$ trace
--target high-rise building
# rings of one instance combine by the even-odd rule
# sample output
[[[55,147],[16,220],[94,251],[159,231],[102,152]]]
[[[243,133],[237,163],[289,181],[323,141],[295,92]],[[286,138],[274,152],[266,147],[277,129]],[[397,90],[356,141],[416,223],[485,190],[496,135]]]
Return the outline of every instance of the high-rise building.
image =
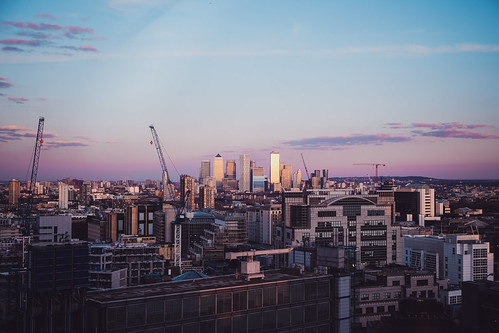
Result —
[[[397,211],[403,220],[409,220],[411,219],[421,226],[425,225],[425,219],[433,220],[435,216],[435,191],[427,185],[414,184],[410,186],[411,187],[398,189],[394,192]]]
[[[59,187],[59,209],[68,209],[68,203],[69,187],[66,183],[62,182],[60,182],[58,183]]]
[[[201,186],[199,190],[199,208],[202,209],[214,209],[215,207],[215,189],[209,186]]]
[[[301,173],[301,169],[299,169],[294,173],[293,174],[293,182],[292,187],[295,188],[300,188],[301,186],[302,177]]]
[[[168,181],[168,175],[166,171],[163,171],[162,177],[163,191],[163,199],[164,201],[168,201],[173,200],[174,192],[170,183]]]
[[[196,195],[195,190],[195,180],[193,177],[186,175],[181,175],[180,180],[180,188],[181,202],[185,204],[185,208],[189,211],[193,211],[195,208],[195,199]],[[191,194],[189,194],[186,199],[186,195],[189,190]]]
[[[239,191],[242,192],[249,192],[250,190],[250,156],[246,154],[241,154],[239,157]]]
[[[20,195],[20,181],[16,179],[13,179],[9,181],[9,204],[15,205],[18,204],[19,199]]]
[[[279,183],[280,183],[280,176],[279,171],[280,167],[279,158],[279,153],[277,152],[271,152],[270,155],[270,184]]]
[[[206,182],[207,177],[210,177],[211,173],[210,174],[211,166],[210,160],[202,160],[201,163],[199,178],[199,183],[203,185],[205,185],[205,180]]]
[[[223,159],[221,155],[217,154],[214,159],[213,172],[213,174],[216,180],[217,188],[221,188],[223,176],[224,176]]]
[[[236,179],[236,165],[235,160],[227,160],[226,165],[226,171],[225,178],[230,179]]]
[[[250,160],[250,169],[256,167],[256,161],[254,160]]]
[[[250,186],[251,188],[251,192],[263,192],[265,189],[265,183],[264,168],[262,167],[253,167],[251,170],[251,181]]]
[[[286,164],[281,171],[281,184],[284,189],[290,189],[292,186],[292,165],[288,164]]]

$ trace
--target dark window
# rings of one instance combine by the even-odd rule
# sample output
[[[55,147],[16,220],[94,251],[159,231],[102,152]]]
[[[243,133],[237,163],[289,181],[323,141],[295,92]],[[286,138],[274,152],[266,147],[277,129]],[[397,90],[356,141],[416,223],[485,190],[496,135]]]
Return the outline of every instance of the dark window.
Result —
[[[383,210],[368,210],[367,213],[368,216],[383,216],[385,215],[385,211]]]
[[[182,333],[199,333],[199,323],[197,322],[193,322],[195,323],[187,323],[183,324],[183,326]]]
[[[223,318],[217,319],[217,333],[231,333],[232,331],[232,327],[231,323],[232,321],[230,317],[226,318]]]
[[[235,316],[233,317],[232,328],[232,332],[235,333],[247,333],[247,316],[245,315],[241,315],[243,316]]]
[[[233,295],[233,311],[246,310],[247,308],[247,296],[246,291],[242,291],[238,292],[234,292]]]
[[[164,302],[162,301],[157,301],[153,302],[147,303],[147,322],[148,324],[155,323],[159,323],[164,321]]]
[[[268,330],[275,329],[276,325],[276,311],[266,311],[268,312],[263,312],[263,328],[264,330]]]
[[[286,327],[290,325],[290,312],[289,308],[285,308],[283,309],[279,309],[277,312],[277,322],[278,328]]]
[[[200,322],[200,326],[203,333],[215,333],[216,329],[215,331],[216,324],[215,326],[215,320],[208,320],[210,321],[206,321]]]
[[[317,283],[315,282],[307,282],[309,283],[305,283],[305,296],[306,300],[310,300],[318,298],[317,297]]]
[[[400,281],[396,280],[394,281],[392,281],[392,286],[400,286]]]
[[[258,313],[252,313],[248,315],[248,333],[259,332],[261,331],[262,327],[262,313],[260,312],[256,312]]]
[[[180,325],[176,325],[174,326],[170,326],[166,327],[166,332],[171,333],[182,333],[182,326]],[[231,331],[227,332],[230,333],[230,332]]]
[[[183,318],[188,318],[197,317],[199,312],[198,296],[193,296],[195,297],[189,297],[183,298]]]
[[[308,323],[317,321],[317,308],[315,304],[311,304],[313,305],[309,305],[305,306],[305,321]]]
[[[133,304],[127,306],[127,326],[130,327],[142,325],[146,324],[145,323],[145,304]]]
[[[428,284],[428,280],[417,280],[416,285],[419,286],[427,286]]]
[[[248,293],[248,309],[258,308],[262,307],[262,289],[255,289],[253,290],[249,290]]]
[[[325,280],[327,281],[319,281],[318,284],[318,298],[329,298],[329,291],[330,293],[329,285],[329,281]]]
[[[395,305],[389,305],[388,308],[388,312],[394,312],[396,308]]]
[[[304,300],[304,287],[302,283],[298,283],[300,284],[293,284],[290,286],[291,296],[291,301],[292,303],[299,302]]]
[[[301,307],[297,307],[291,308],[291,325],[298,325],[303,323],[303,319],[304,311],[303,307],[299,306]]]
[[[278,287],[278,304],[285,304],[289,303],[289,285],[283,285]]]
[[[111,329],[114,328],[124,328],[125,326],[125,322],[123,319],[123,315],[125,311],[125,307],[124,306],[121,306],[117,307],[111,307],[107,309],[107,327]]]
[[[385,307],[383,306],[378,306],[376,311],[377,313],[381,313],[385,312]]]
[[[274,287],[267,287],[263,289],[263,306],[271,306],[276,304],[276,288]]]
[[[181,318],[181,305],[182,303],[181,299],[171,299],[166,301],[166,316],[165,320],[167,321],[176,320]]]
[[[215,295],[208,295],[206,296],[201,296],[200,299],[200,315],[202,316],[215,314]]]
[[[325,303],[321,303],[317,304],[318,321],[319,320],[329,320],[330,318],[330,307],[328,302],[323,302]]]
[[[232,300],[232,296],[229,292],[224,294],[218,294],[217,297],[217,313],[222,313],[231,312],[232,310],[232,303],[231,305]]]
[[[365,309],[365,313],[368,314],[372,313],[374,312],[374,308],[372,307],[368,307]]]
[[[318,213],[318,217],[335,217],[336,215],[336,211],[332,210],[334,211],[319,211]]]

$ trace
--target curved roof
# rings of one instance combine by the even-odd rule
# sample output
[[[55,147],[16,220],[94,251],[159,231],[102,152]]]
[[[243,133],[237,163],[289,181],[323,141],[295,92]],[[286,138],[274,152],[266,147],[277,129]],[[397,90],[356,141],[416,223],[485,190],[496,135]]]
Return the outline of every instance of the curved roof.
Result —
[[[329,206],[333,205],[337,206],[354,205],[376,205],[376,203],[375,198],[370,198],[355,196],[348,196],[344,197],[337,197],[329,199],[320,204],[324,206]]]

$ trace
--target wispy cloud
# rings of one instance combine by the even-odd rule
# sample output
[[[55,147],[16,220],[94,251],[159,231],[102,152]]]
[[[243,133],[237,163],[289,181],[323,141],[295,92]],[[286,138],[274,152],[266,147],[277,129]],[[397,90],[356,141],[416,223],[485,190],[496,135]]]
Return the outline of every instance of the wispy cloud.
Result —
[[[1,77],[0,78],[0,88],[9,88],[13,86],[10,82],[6,82],[9,80],[7,78]]]
[[[476,139],[499,139],[499,136],[494,134],[488,133],[480,133],[463,130],[457,129],[441,129],[443,130],[438,130],[426,132],[420,132],[419,134],[423,136],[437,137],[442,138],[455,138]]]
[[[61,46],[60,48],[73,50],[78,51],[84,51],[97,52],[97,50],[95,47],[86,45],[81,46],[77,47],[73,46]]]
[[[450,122],[448,123],[412,123],[411,126],[418,128],[444,129],[450,129],[454,128],[463,129],[471,129],[480,128],[491,127],[491,125],[479,124],[466,124],[458,122]]]
[[[51,30],[61,30],[64,28],[61,26],[56,24],[52,24],[40,23],[40,24],[29,22],[22,22],[4,21],[3,24],[19,28],[31,29],[36,30],[42,31]]]
[[[5,125],[0,127],[0,141],[5,142],[15,140],[20,140],[23,138],[34,138],[38,134],[31,129],[23,126],[13,125]],[[54,138],[58,137],[58,134],[49,132],[42,133],[44,138]]]
[[[14,125],[3,125],[5,126],[0,126],[0,132],[5,131],[22,131],[31,130],[30,128],[22,126]]]
[[[19,45],[36,46],[40,46],[40,41],[34,40],[14,39],[10,38],[12,39],[4,39],[0,40],[0,44],[9,45]]]
[[[48,148],[53,148],[72,147],[82,147],[89,146],[89,145],[80,141],[69,141],[59,140],[57,141],[45,141],[44,145]]]
[[[411,141],[411,137],[399,136],[394,136],[386,134],[354,134],[347,136],[325,137],[308,138],[297,140],[285,141],[284,144],[294,147],[304,149],[334,149],[351,146],[366,145],[381,145],[387,143],[394,143]]]
[[[28,101],[29,101],[29,99],[25,97],[8,97],[8,100],[19,104],[22,104]]]
[[[46,13],[42,13],[40,14],[35,14],[34,16],[36,17],[45,18],[53,20],[56,20],[57,18],[56,16],[51,14]]]
[[[17,47],[7,46],[6,47],[2,47],[2,50],[5,51],[22,52],[24,52],[24,50]]]

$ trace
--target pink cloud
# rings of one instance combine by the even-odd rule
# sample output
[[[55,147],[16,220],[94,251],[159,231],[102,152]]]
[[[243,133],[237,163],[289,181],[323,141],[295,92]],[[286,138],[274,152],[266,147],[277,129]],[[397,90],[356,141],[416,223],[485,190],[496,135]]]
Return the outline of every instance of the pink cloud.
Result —
[[[5,130],[12,131],[26,130],[30,130],[32,129],[23,126],[11,125],[3,125],[5,126],[0,126],[0,131],[7,131]]]
[[[72,147],[82,147],[89,146],[89,145],[80,141],[68,141],[61,140],[57,141],[47,141],[43,144],[45,144],[47,148],[53,148]]]
[[[0,40],[0,44],[11,45],[22,45],[35,46],[39,46],[41,42],[37,41],[32,41],[21,39],[2,39],[4,40]]]
[[[466,124],[459,122],[449,122],[447,123],[412,123],[411,125],[414,127],[421,128],[442,129],[464,129],[462,128],[471,129],[478,128],[491,127],[490,125],[478,124]]]
[[[69,32],[74,34],[85,33],[91,33],[95,30],[91,28],[90,28],[74,26],[67,26],[66,29],[70,31]]]
[[[87,51],[96,52],[97,50],[96,48],[92,46],[85,45],[83,46],[76,47],[74,46],[61,46],[60,48],[68,49],[72,50],[81,51]]]
[[[394,136],[386,134],[354,134],[346,136],[326,137],[318,137],[287,141],[283,143],[297,148],[304,149],[322,149],[326,148],[331,149],[343,149],[348,146],[370,145],[372,144],[377,145],[381,145],[385,143],[394,143],[411,141],[411,138],[403,136]]]
[[[46,101],[47,99],[43,97],[39,97],[41,98],[38,98],[38,100],[42,101]]]
[[[8,79],[3,77],[0,77],[0,88],[9,88],[13,86],[10,82],[5,82],[8,81]]]
[[[36,17],[48,18],[49,19],[55,20],[57,19],[56,16],[55,16],[51,14],[46,13],[43,13],[34,15]]]
[[[13,101],[13,102],[21,104],[25,102],[29,101],[29,99],[25,97],[8,97],[8,100]]]

